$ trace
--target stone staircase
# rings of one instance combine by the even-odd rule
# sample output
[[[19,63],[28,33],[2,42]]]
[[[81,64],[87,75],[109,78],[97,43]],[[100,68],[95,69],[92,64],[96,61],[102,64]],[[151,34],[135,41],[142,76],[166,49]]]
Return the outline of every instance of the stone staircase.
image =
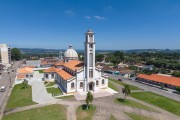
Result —
[[[104,97],[113,95],[114,94],[107,91],[103,90],[95,92],[91,91],[92,95],[93,93],[94,98]],[[76,92],[74,95],[76,100],[85,100],[86,98],[86,96],[87,92]]]

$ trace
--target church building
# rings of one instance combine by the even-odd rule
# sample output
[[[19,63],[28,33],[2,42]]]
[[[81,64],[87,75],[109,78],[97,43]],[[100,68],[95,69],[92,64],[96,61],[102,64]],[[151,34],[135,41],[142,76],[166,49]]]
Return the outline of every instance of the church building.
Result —
[[[84,51],[84,62],[78,60],[78,55],[76,51],[72,48],[72,45],[70,45],[68,50],[64,53],[64,58],[53,66],[45,70],[44,71],[44,80],[49,81],[55,81],[62,90],[67,93],[71,93],[83,91],[85,92],[90,91],[96,91],[100,89],[103,89],[108,88],[108,77],[104,74],[101,73],[101,69],[96,67],[95,62],[95,46],[94,33],[93,31],[89,29],[85,34]]]

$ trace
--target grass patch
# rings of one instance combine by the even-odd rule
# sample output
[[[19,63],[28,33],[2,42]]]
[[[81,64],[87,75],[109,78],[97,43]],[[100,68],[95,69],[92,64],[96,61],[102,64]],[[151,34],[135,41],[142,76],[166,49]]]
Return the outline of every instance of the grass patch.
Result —
[[[45,70],[34,70],[37,71],[40,73],[45,73],[43,71]]]
[[[9,98],[6,106],[6,110],[13,109],[19,107],[20,107],[31,105],[36,103],[32,101],[32,89],[30,85],[27,85],[29,86],[25,89],[24,89],[22,84],[18,84],[14,86],[12,90],[11,94]]]
[[[145,116],[139,115],[133,113],[129,113],[125,112],[125,114],[129,116],[132,120],[153,120],[153,119]]]
[[[114,82],[123,86],[126,84],[128,83],[124,83],[120,81],[116,80],[112,78],[109,78],[109,80]],[[141,89],[135,86],[131,85],[130,85],[128,84],[131,90],[139,90]]]
[[[76,112],[77,120],[91,120],[95,112],[96,108],[94,105],[94,108],[91,104],[89,107],[89,109],[86,109],[87,106],[85,104],[80,106],[79,106]]]
[[[67,99],[65,100],[73,99],[74,100],[75,99],[74,95],[69,95],[69,96],[57,97],[57,99]]]
[[[150,111],[155,111],[153,109],[149,107],[134,101],[126,99],[127,100],[125,100],[121,98],[117,98],[113,101],[116,103],[120,105],[125,105],[133,107],[140,109],[142,109]]]
[[[180,102],[167,98],[163,96],[158,95],[150,92],[135,92],[137,93],[132,93],[129,95],[135,98],[151,104],[152,104],[165,110],[175,114],[179,116],[180,116]]]
[[[64,120],[68,119],[66,117],[67,111],[65,107],[61,105],[50,105],[48,106],[47,106],[39,108],[23,111],[22,112],[12,113],[8,115],[3,117],[3,120]]]
[[[59,88],[55,88],[53,87],[51,88],[46,88],[48,93],[51,93],[53,97],[54,96],[62,94],[62,92]]]
[[[112,114],[110,117],[110,120],[117,120]]]
[[[108,87],[109,87],[114,90],[117,91],[118,91],[118,88],[117,87],[113,85],[111,81],[108,82]]]
[[[49,87],[55,85],[55,82],[48,82],[50,83],[46,83],[46,87]]]

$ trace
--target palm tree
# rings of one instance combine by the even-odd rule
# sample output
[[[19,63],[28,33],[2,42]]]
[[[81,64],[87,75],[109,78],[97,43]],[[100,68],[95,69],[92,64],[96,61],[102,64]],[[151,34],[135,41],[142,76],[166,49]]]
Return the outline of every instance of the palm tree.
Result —
[[[23,88],[27,88],[28,84],[28,82],[25,78],[23,82],[22,81]]]
[[[127,97],[131,92],[129,85],[125,84],[124,87],[123,89],[122,87],[122,92],[125,96],[124,101],[126,99],[126,95]]]

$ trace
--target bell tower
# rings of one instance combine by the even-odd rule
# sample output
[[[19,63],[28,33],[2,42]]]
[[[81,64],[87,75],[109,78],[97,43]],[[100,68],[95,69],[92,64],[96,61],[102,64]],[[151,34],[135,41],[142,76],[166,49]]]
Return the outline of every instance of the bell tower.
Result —
[[[85,72],[85,91],[93,91],[95,87],[95,48],[94,33],[90,28],[85,34],[85,47],[84,56]]]

